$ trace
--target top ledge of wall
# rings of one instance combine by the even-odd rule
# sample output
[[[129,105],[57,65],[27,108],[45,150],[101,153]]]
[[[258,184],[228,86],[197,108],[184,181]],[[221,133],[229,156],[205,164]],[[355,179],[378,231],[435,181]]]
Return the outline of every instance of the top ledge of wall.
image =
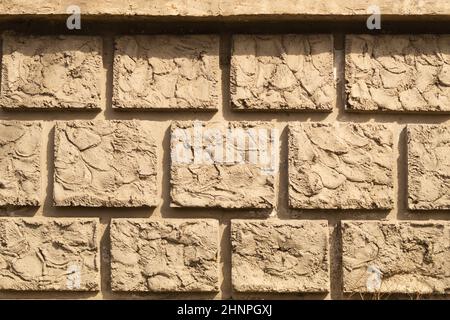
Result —
[[[421,16],[450,17],[450,0],[374,0],[369,2],[365,0],[279,0],[275,1],[271,0],[175,0],[106,0],[101,2],[89,0],[0,0],[0,16],[41,15],[66,15],[68,6],[75,5],[80,6],[81,14],[92,16],[108,16],[112,15],[129,16],[164,17],[188,17],[197,18],[216,17],[231,18],[244,16],[250,18],[257,16],[275,17],[288,15],[292,17],[299,17],[312,16],[325,17],[329,19],[338,18],[368,16],[367,8],[371,5],[377,5],[380,9],[381,15],[396,17]]]

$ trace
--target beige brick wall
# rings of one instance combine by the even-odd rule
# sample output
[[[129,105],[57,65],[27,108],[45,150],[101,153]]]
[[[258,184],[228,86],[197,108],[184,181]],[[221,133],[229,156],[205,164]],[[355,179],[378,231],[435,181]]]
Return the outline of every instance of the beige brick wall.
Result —
[[[378,297],[436,297],[448,299],[450,291],[450,57],[448,33],[384,35],[327,32],[245,34],[245,29],[217,34],[186,33],[149,35],[127,32],[126,23],[111,31],[89,31],[74,35],[61,25],[53,32],[9,32],[17,25],[3,21],[1,64],[0,119],[0,298],[156,299],[161,298],[276,298],[353,299],[372,292]],[[210,8],[169,13],[184,16],[213,16],[252,12],[249,3],[226,1],[223,7],[210,0]],[[33,12],[47,15],[61,12],[58,6],[39,13],[31,6],[5,10],[10,15]],[[428,4],[416,13],[433,16],[435,7]],[[349,15],[329,2],[328,14]],[[103,11],[86,6],[87,14],[94,18]],[[316,6],[295,14],[318,14]],[[112,15],[131,14],[115,6]],[[15,1],[5,1],[0,6],[14,7]],[[405,12],[393,6],[391,15]],[[361,4],[353,1],[357,13]],[[139,15],[152,15],[144,10]]]

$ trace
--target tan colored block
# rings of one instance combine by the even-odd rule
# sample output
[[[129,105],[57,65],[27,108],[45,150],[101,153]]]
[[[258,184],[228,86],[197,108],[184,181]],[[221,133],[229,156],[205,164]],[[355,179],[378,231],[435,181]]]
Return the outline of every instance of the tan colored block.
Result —
[[[331,35],[295,35],[238,35],[233,37],[233,45],[231,63],[231,102],[234,108],[241,110],[300,110],[331,111],[336,102],[336,92],[333,73],[333,45]]]
[[[68,218],[24,218],[2,217],[0,221],[0,290],[47,291],[98,291],[100,286],[99,270],[98,220],[94,219]]]
[[[34,15],[67,15],[67,9],[71,6],[76,5],[80,5],[81,14],[86,17],[90,15],[97,16],[112,16],[110,15],[123,16],[128,19],[134,18],[138,15],[161,16],[174,16],[178,17],[189,16],[200,17],[198,16],[218,15],[219,4],[219,0],[204,0],[200,1],[194,0],[153,0],[150,2],[147,0],[127,0],[127,2],[120,0],[109,0],[106,2],[98,2],[87,0],[60,0],[56,1],[42,0],[25,1],[23,0],[2,0],[0,3],[0,11],[7,15],[19,15],[23,14]]]
[[[250,20],[258,19],[266,21],[271,18],[277,18],[281,17],[319,19],[319,21],[334,21],[338,18],[354,19],[360,22],[367,19],[367,10],[370,4],[365,0],[351,0],[343,4],[342,0],[281,0],[277,1],[267,0],[204,0],[200,1],[194,0],[189,1],[183,0],[152,0],[150,6],[148,0],[109,0],[105,2],[100,2],[85,0],[60,0],[56,1],[40,0],[29,1],[19,0],[1,0],[0,5],[0,10],[5,16],[18,15],[67,15],[66,9],[75,3],[81,6],[83,15],[99,16],[120,15],[127,17],[144,16],[153,17],[157,16],[168,17],[219,17],[223,19],[232,18],[242,20],[243,16]],[[388,15],[392,18],[400,19],[404,16],[422,20],[426,16],[441,18],[447,17],[450,13],[450,3],[446,0],[437,0],[418,2],[414,2],[410,0],[377,0],[374,4],[378,5],[383,15]]]
[[[450,292],[450,226],[448,222],[428,221],[421,222],[415,221],[404,222],[370,221],[342,221],[344,292],[412,293],[419,294],[441,294]]]
[[[214,35],[185,35],[181,36],[167,35],[152,35],[148,36],[126,36],[117,38],[114,65],[113,107],[117,108],[174,109],[217,109],[219,101],[219,37]]]
[[[101,108],[101,89],[104,82],[102,59],[102,39],[97,37],[77,36],[33,36],[3,35],[3,44],[2,77],[1,85],[0,106],[6,108],[19,108],[56,109],[60,108],[75,109],[96,109]]]
[[[410,209],[450,209],[450,125],[408,125],[407,129],[408,139],[408,205]]]
[[[212,122],[189,121],[185,122],[173,122],[171,128],[171,207],[210,207],[233,208],[272,208],[275,202],[274,185],[274,176],[278,169],[278,134],[271,124],[259,122],[232,122],[226,123]]]
[[[219,235],[218,222],[210,219],[200,220],[171,219],[160,221],[154,221],[146,219],[113,219],[111,226],[111,273],[112,290],[117,291],[183,292],[207,292],[218,291],[218,255]]]
[[[157,156],[156,147],[152,135],[152,126],[150,122],[142,121],[97,120],[95,121],[82,121],[58,122],[55,131],[55,162],[54,185],[54,202],[56,206],[120,207],[157,206],[157,174],[156,170]]]
[[[334,21],[338,18],[354,19],[360,23],[364,23],[363,28],[368,15],[368,8],[373,4],[379,7],[382,15],[397,16],[411,16],[417,19],[416,15],[429,16],[450,15],[450,4],[445,0],[436,0],[417,3],[409,0],[378,0],[372,3],[365,0],[353,0],[346,2],[342,0],[281,0],[277,1],[267,0],[213,0],[220,3],[219,11],[222,16],[236,16],[240,17],[244,16],[248,19],[258,16],[261,18],[278,17],[290,18],[294,17],[303,19],[302,21],[308,20],[323,21]],[[130,0],[133,1],[143,1],[141,0]]]
[[[383,124],[317,123],[298,123],[289,126],[289,204],[291,208],[310,209],[390,209],[393,205],[393,185],[392,168],[394,160],[393,155],[393,140],[392,133],[389,127]]]
[[[305,292],[329,292],[329,258],[328,227],[326,221],[258,220],[233,220],[231,228],[232,252],[232,282],[234,290],[240,292],[271,292],[282,293]]]
[[[2,120],[0,123],[0,206],[37,206],[41,204],[41,157],[42,127],[40,122],[27,122]]]
[[[346,39],[346,77],[347,106],[348,110],[361,111],[432,112],[450,112],[450,35],[349,35]]]

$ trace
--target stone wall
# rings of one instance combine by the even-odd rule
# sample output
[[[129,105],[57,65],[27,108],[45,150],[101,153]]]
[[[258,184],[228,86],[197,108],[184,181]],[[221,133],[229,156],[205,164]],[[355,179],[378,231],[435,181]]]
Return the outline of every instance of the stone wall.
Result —
[[[369,298],[447,298],[450,291],[450,11],[449,1],[376,1],[389,24],[379,32],[366,29],[366,1],[347,1],[345,8],[336,1],[278,1],[275,7],[268,1],[153,1],[133,1],[125,8],[122,1],[111,1],[101,6],[91,1],[8,1],[0,2],[1,60],[0,104],[0,298],[81,298],[85,299],[238,298],[350,299]],[[74,4],[81,7],[82,30],[66,29],[66,7]]]

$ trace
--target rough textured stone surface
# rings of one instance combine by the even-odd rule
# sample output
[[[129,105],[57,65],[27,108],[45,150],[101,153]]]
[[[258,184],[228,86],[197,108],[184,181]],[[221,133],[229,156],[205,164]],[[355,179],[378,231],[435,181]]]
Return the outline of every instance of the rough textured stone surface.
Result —
[[[172,219],[161,221],[155,221],[140,219],[114,219],[111,226],[111,246],[112,290],[119,291],[183,292],[209,292],[218,290],[218,245],[219,241],[218,222],[214,220],[178,220]]]
[[[375,110],[412,112],[422,111],[431,112],[435,111],[450,112],[450,35],[349,35],[346,39],[346,74],[347,108],[356,111],[377,111]]]
[[[40,166],[41,156],[41,147],[42,131],[41,122],[0,121],[0,206],[14,205],[19,206],[24,206],[28,205],[35,206],[40,205],[41,201],[41,170]]]
[[[7,15],[12,15],[27,14],[38,15],[42,14],[49,15],[66,15],[68,7],[74,5],[79,6],[83,15],[111,15],[134,16],[138,15],[161,16],[207,16],[212,15],[217,16],[219,13],[219,2],[223,0],[204,0],[200,1],[194,0],[151,0],[151,3],[147,0],[128,0],[125,2],[121,0],[107,0],[107,2],[94,2],[90,0],[36,0],[32,1],[16,0],[2,0],[0,3],[0,13]]]
[[[450,226],[448,222],[386,222],[374,221],[368,222],[346,221],[342,223],[344,283],[344,291],[349,292],[411,293],[429,294],[434,293],[450,293]]]
[[[53,290],[64,291],[95,291],[99,289],[99,250],[97,234],[97,220],[92,219],[68,218],[59,218],[55,219],[45,218],[0,218],[0,290],[16,290],[45,291]]]
[[[7,35],[3,37],[3,52],[0,106],[7,108],[56,108],[85,109],[100,108],[102,77],[102,38],[81,36],[41,36],[37,37],[31,36]]]
[[[311,15],[319,15],[321,20],[330,16],[348,16],[355,17],[362,16],[367,17],[367,13],[368,7],[372,4],[377,5],[384,16],[393,15],[439,15],[450,14],[450,4],[444,0],[440,0],[424,1],[419,3],[408,0],[379,0],[369,3],[365,0],[350,0],[344,3],[340,0],[318,0],[314,1],[306,0],[282,0],[278,1],[264,0],[257,1],[251,0],[215,0],[220,3],[219,9],[221,15],[227,16],[232,15],[240,15],[253,16],[258,15],[262,16],[267,15],[271,16],[274,15],[292,16],[297,15],[304,16],[311,19]]]
[[[240,292],[277,292],[281,293],[294,292],[327,292],[329,288],[328,226],[326,221],[279,221],[233,220],[231,229],[232,251],[232,282],[234,290]]]
[[[210,16],[237,17],[245,15],[246,20],[250,17],[283,16],[296,16],[307,17],[311,15],[320,15],[321,20],[330,16],[334,19],[341,16],[348,17],[367,17],[367,9],[369,5],[367,0],[349,0],[343,5],[342,0],[280,0],[276,2],[269,0],[204,0],[200,1],[194,0],[152,0],[150,6],[148,0],[109,0],[105,2],[98,2],[90,0],[60,0],[56,1],[42,0],[27,1],[21,0],[1,0],[0,5],[0,12],[5,15],[28,14],[39,15],[43,14],[56,15],[65,15],[67,8],[71,5],[79,5],[83,15],[116,15],[133,16],[137,15],[160,16],[177,16],[206,17]],[[444,16],[450,14],[450,3],[446,0],[432,0],[417,2],[409,0],[378,0],[373,3],[378,5],[382,13],[387,16],[398,15],[416,15]]]
[[[407,131],[408,137],[408,201],[410,209],[450,209],[450,125],[408,125]]]
[[[351,124],[337,123],[333,124],[319,123],[298,123],[289,126],[289,203],[291,208],[314,209],[359,209],[390,209],[393,205],[393,185],[392,168],[394,160],[393,155],[393,140],[392,133],[389,127],[383,124]]]
[[[246,110],[247,109],[267,110],[275,109],[331,111],[335,103],[336,91],[334,84],[333,67],[333,47],[331,35],[235,35],[233,39],[233,45],[231,61],[231,101],[234,108]]]
[[[114,65],[114,90],[113,104],[114,108],[140,108],[163,109],[171,108],[188,109],[217,109],[219,100],[218,96],[219,90],[219,37],[215,35],[185,35],[181,36],[161,35],[152,35],[148,36],[126,36],[117,38]]]
[[[274,187],[274,175],[277,169],[278,155],[278,136],[269,123],[231,122],[227,123],[211,122],[173,122],[171,129],[171,207],[211,207],[234,208],[271,208],[275,202]]]
[[[55,141],[54,203],[58,206],[97,206],[120,207],[153,206],[157,205],[156,167],[157,157],[155,144],[152,137],[151,122],[133,120],[129,121],[120,121],[116,120],[108,121],[97,120],[95,121],[84,121],[58,122],[56,126]]]

